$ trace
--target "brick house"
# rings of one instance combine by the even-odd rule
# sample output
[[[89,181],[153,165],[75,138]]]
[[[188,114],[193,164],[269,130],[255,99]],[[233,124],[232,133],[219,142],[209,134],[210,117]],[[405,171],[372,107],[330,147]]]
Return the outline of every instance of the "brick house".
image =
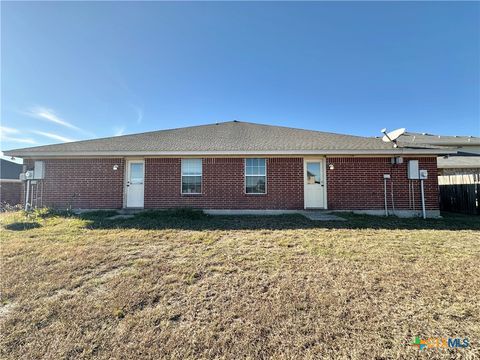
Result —
[[[9,161],[0,158],[0,206],[13,205],[17,205],[21,203],[21,196],[23,185],[22,181],[19,180],[19,176],[22,171],[22,165]]]
[[[421,207],[419,181],[407,178],[407,165],[410,160],[417,160],[421,169],[427,170],[431,175],[425,181],[425,203],[428,216],[438,216],[438,192],[436,159],[440,150],[427,147],[393,146],[378,139],[234,121],[221,123],[28,148],[6,151],[5,155],[23,158],[28,171],[41,169],[41,205],[61,208],[90,209],[110,209],[133,208],[156,209],[187,207],[215,210],[281,210],[322,209],[363,212],[373,214],[385,214],[385,204],[389,212],[402,216],[417,215]],[[384,174],[390,175],[389,179],[384,180]]]

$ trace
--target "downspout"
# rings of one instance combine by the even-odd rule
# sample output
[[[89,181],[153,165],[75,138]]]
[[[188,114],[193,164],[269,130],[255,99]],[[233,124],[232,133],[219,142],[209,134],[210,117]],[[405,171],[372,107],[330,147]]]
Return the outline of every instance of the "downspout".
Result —
[[[394,196],[393,181],[391,178],[390,182],[391,184],[391,198],[392,210],[392,214],[395,215],[395,211]]]
[[[422,211],[423,219],[426,219],[425,199],[424,192],[424,181],[425,180],[421,179],[421,193],[422,207]]]
[[[29,205],[30,189],[30,180],[27,180],[26,185],[27,186],[25,200],[25,211],[28,211],[29,209]]]
[[[385,174],[383,175],[384,181],[384,198],[385,212],[385,216],[388,216],[388,212],[387,195],[387,179],[391,178],[390,177],[390,174]]]

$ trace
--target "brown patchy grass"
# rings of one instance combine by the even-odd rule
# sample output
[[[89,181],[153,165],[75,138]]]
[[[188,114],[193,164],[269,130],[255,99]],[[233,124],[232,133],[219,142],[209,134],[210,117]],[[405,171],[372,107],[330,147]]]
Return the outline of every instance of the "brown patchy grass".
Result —
[[[1,214],[1,256],[0,357],[7,359],[71,359],[94,358],[102,359],[273,358],[278,359],[303,358],[474,358],[479,356],[480,326],[480,222],[478,218],[456,217],[430,221],[371,218],[347,215],[349,221],[340,223],[315,223],[298,216],[268,217],[210,217],[195,213],[155,212],[140,215],[128,220],[109,221],[100,213],[77,217],[49,214],[26,217],[21,213]],[[457,350],[417,349],[408,345],[414,337],[468,337],[472,347]]]

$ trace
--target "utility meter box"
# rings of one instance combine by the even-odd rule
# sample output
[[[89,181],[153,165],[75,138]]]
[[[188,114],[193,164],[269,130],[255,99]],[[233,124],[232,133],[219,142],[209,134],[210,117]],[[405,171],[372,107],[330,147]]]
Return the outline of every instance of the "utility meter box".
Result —
[[[34,177],[34,172],[30,170],[30,171],[25,172],[25,179],[28,180],[32,180]]]
[[[419,161],[417,160],[410,160],[408,163],[408,179],[420,179],[419,172]]]
[[[420,170],[419,173],[419,178],[423,180],[428,178],[428,171],[426,170]]]
[[[44,179],[44,175],[45,171],[44,162],[42,161],[35,161],[34,166],[34,179]]]

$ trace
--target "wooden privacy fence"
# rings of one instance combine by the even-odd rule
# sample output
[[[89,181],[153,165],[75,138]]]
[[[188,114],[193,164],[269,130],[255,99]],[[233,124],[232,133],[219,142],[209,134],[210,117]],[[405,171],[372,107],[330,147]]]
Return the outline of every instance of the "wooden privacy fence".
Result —
[[[458,212],[468,214],[480,215],[480,182],[472,175],[472,179],[461,179],[464,181],[458,181],[458,178],[452,178],[448,179],[447,176],[439,176],[440,192],[440,210]],[[459,175],[451,175],[452,177]]]

